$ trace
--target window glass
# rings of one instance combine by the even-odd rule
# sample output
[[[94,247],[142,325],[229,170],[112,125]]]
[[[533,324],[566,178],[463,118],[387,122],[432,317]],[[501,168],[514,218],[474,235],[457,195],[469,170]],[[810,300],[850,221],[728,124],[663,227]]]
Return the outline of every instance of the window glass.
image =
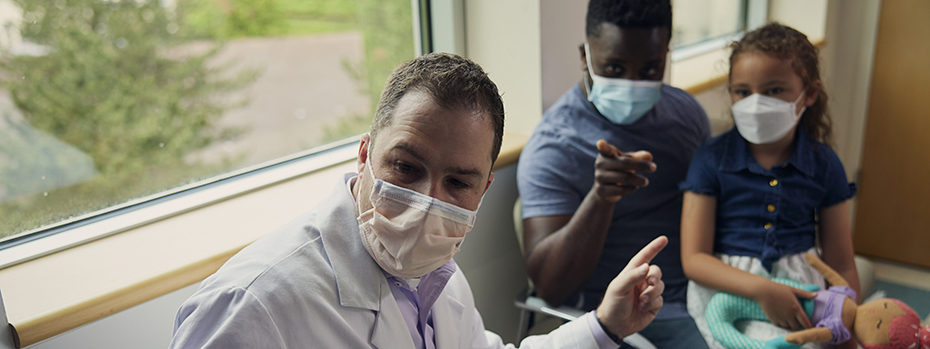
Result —
[[[411,0],[0,0],[0,236],[13,236],[221,174],[251,166],[366,132],[387,76],[396,65],[414,57]]]
[[[682,1],[672,1],[673,11],[673,31],[672,40],[673,50],[703,42],[712,39],[734,34],[744,30],[745,22],[745,0],[690,0]]]

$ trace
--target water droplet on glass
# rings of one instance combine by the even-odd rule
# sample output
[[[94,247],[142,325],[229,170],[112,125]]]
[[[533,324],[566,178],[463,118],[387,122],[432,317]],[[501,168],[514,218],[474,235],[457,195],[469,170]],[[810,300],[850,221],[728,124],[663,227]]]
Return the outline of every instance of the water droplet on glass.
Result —
[[[294,112],[295,118],[299,120],[302,120],[306,118],[307,117],[307,113],[306,109],[302,108],[297,108]]]
[[[117,38],[114,42],[115,46],[120,49],[122,49],[126,47],[128,43],[128,41],[124,38]]]
[[[169,34],[175,34],[179,29],[179,25],[176,23],[172,22],[167,25],[166,30],[167,30]]]
[[[164,147],[164,143],[159,143],[159,147],[161,148]]]
[[[46,178],[46,176],[44,175],[40,177],[42,178],[40,179],[45,180]]]
[[[45,192],[44,191],[43,196],[48,196],[48,194],[49,193]]]

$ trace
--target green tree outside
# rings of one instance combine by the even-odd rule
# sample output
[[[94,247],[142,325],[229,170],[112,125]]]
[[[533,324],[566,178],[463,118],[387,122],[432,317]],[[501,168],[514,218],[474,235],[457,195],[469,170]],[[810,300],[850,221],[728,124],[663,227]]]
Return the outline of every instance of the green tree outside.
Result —
[[[185,162],[185,156],[220,140],[235,138],[238,130],[219,127],[216,122],[223,112],[237,105],[220,102],[223,95],[246,85],[255,78],[255,71],[230,75],[225,67],[213,68],[207,63],[224,41],[242,37],[303,35],[360,30],[364,41],[364,61],[360,64],[343,64],[363,92],[371,98],[372,113],[389,72],[398,64],[413,57],[412,19],[409,0],[178,0],[174,8],[165,8],[162,0],[14,0],[24,11],[23,37],[49,48],[45,56],[0,56],[0,87],[11,92],[14,102],[30,125],[89,155],[98,174],[91,180],[49,191],[43,195],[27,195],[0,203],[0,238],[156,193],[236,168],[235,157],[219,164],[209,165]],[[371,119],[370,115],[355,115],[333,122],[317,145],[366,132]],[[209,40],[217,44],[206,52],[177,55],[178,48],[194,40]],[[45,156],[39,148],[17,148],[14,156],[33,158]],[[22,176],[7,176],[0,172],[0,182],[22,180]],[[0,152],[13,152],[13,148],[5,147],[0,139]]]

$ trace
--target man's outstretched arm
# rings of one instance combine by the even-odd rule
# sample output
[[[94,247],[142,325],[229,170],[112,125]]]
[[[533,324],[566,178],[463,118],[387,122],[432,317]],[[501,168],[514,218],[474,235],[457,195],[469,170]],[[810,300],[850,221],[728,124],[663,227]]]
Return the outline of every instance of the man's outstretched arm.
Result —
[[[629,195],[639,188],[648,185],[648,180],[635,172],[654,172],[656,167],[649,152],[641,151],[624,155],[604,140],[597,142],[599,154],[595,162],[595,183],[573,215],[531,217],[524,220],[524,235],[527,270],[534,283],[538,295],[552,305],[561,305],[568,297],[577,292],[592,274],[599,260],[610,224],[616,202],[625,195]]]

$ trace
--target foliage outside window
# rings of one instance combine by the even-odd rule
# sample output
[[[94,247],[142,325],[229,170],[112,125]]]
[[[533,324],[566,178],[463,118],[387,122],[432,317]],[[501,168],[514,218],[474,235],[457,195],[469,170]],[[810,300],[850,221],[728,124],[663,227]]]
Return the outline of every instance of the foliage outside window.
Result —
[[[0,45],[0,236],[13,236],[204,179],[366,132],[383,85],[393,67],[414,56],[410,0],[0,0],[13,1],[23,14],[16,26],[0,24],[22,40],[9,40],[6,48]]]

